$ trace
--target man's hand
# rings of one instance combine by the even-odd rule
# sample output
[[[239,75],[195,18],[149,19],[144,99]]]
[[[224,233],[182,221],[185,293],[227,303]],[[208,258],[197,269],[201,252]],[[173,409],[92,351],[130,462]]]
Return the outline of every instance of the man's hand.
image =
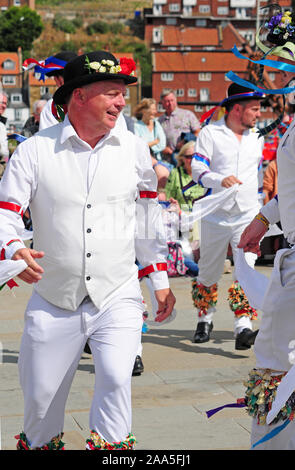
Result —
[[[260,246],[260,241],[267,231],[268,229],[265,224],[258,219],[254,218],[252,222],[248,225],[242,234],[240,241],[237,248],[242,248],[244,252],[251,252],[255,253],[259,256],[261,255]]]
[[[23,272],[21,272],[18,276],[20,279],[29,284],[36,283],[42,279],[42,274],[44,271],[42,267],[35,261],[35,259],[44,257],[44,252],[38,251],[28,248],[21,248],[15,252],[12,258],[14,260],[24,259],[28,266]]]
[[[158,309],[156,313],[155,321],[160,322],[161,322],[167,318],[168,318],[171,313],[176,302],[176,301],[175,297],[172,292],[168,287],[167,289],[163,289],[155,291],[155,295],[158,303]]]
[[[226,177],[222,180],[221,185],[226,188],[228,188],[238,183],[238,184],[242,184],[242,182],[233,175],[229,175],[231,176]]]
[[[162,149],[162,153],[166,154],[171,155],[173,154],[173,150],[168,146],[167,145],[164,149],[163,151]]]

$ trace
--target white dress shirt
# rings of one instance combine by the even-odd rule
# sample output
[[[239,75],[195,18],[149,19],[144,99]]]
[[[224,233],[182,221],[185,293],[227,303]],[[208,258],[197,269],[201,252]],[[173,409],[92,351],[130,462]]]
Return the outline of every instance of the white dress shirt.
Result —
[[[0,184],[0,201],[5,201],[20,205],[24,210],[28,207],[36,192],[38,181],[38,163],[37,156],[34,152],[34,138],[37,134],[19,145],[8,163],[7,170]],[[120,122],[93,148],[79,137],[70,122],[67,115],[64,122],[56,125],[62,126],[62,141],[69,140],[80,167],[82,176],[88,192],[101,155],[101,154],[108,139],[112,137],[120,138],[120,132],[127,132]],[[136,256],[141,265],[145,266],[166,261],[167,250],[164,229],[159,239],[141,237],[145,230],[145,219],[139,216],[144,213],[139,209],[137,219],[137,233],[139,237],[135,240]],[[21,238],[23,227],[22,219],[17,213],[0,208],[0,241],[5,248],[5,254],[7,259],[11,258],[16,250],[25,245],[21,242],[15,242],[7,246],[10,240]],[[137,138],[136,155],[136,170],[138,177],[139,190],[156,191],[157,183],[156,175],[153,170],[147,146],[143,146],[141,139]],[[167,272],[160,271],[149,274],[155,290],[169,287]],[[146,203],[139,199],[137,205]],[[162,230],[160,223],[158,229]],[[159,210],[159,218],[161,214]]]

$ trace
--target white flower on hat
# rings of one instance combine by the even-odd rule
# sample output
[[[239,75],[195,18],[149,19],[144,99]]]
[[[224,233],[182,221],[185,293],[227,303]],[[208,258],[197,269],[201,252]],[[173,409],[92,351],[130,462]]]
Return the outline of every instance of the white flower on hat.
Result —
[[[89,63],[90,68],[94,70],[99,70],[101,66],[100,62],[94,62],[96,61]]]

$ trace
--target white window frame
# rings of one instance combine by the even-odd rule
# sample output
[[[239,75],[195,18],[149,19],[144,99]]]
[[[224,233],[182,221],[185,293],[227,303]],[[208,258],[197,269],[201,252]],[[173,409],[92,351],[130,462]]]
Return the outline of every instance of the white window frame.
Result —
[[[184,89],[180,88],[182,89],[176,89],[176,96],[179,97],[183,97],[184,95]]]
[[[201,102],[205,102],[210,100],[210,92],[209,88],[201,88],[200,91],[200,96],[199,101]],[[207,96],[204,96],[205,95]]]
[[[189,88],[188,91],[188,97],[197,97],[197,90],[194,88]]]
[[[169,72],[164,72],[162,73],[161,74],[161,81],[173,81],[174,79],[174,73],[171,72],[167,73]]]
[[[21,93],[14,93],[10,95],[10,102],[13,103],[21,103],[22,101],[22,97]]]
[[[207,14],[211,13],[211,10],[210,5],[199,5],[199,13]]]
[[[212,80],[212,76],[211,72],[200,72],[198,75],[199,81],[210,81]]]
[[[12,75],[3,75],[2,80],[3,85],[15,85],[16,83],[16,77]]]
[[[181,8],[181,5],[178,3],[170,3],[169,6],[169,12],[174,13],[176,13],[180,12]]]
[[[15,61],[11,60],[13,59],[8,58],[4,60],[3,65],[3,69],[6,70],[15,70],[16,65]]]

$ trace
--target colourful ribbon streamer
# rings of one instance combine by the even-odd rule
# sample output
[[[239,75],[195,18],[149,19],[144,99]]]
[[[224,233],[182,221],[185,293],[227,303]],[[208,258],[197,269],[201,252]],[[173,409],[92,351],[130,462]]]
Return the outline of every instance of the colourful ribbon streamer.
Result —
[[[50,56],[50,57],[40,62],[36,60],[31,58],[24,61],[23,66],[24,69],[27,70],[34,68],[35,73],[40,73],[40,76],[39,81],[45,81],[45,75],[50,72],[63,69],[67,63],[67,62],[64,61],[60,59]]]
[[[229,71],[226,75],[226,77],[230,79],[229,80],[234,82],[244,87],[253,89],[253,90],[257,91],[262,92],[265,94],[286,94],[291,93],[295,91],[295,87],[289,87],[277,89],[268,89],[262,88],[257,86],[253,83],[241,78],[231,71]]]
[[[7,139],[10,140],[15,140],[20,143],[26,140],[28,138],[24,136],[16,133],[12,134],[11,134],[7,136]]]
[[[283,62],[266,59],[256,60],[251,59],[242,55],[238,50],[236,44],[232,49],[232,51],[237,58],[250,61],[251,62],[258,65],[268,66],[273,68],[275,69],[287,71],[295,73],[295,65],[288,64]],[[266,53],[271,53],[271,48],[268,52]]]
[[[253,449],[260,444],[264,442],[266,442],[274,437],[280,433],[283,429],[287,427],[287,425],[291,422],[288,418],[283,424],[277,427],[267,434],[261,439],[252,445],[251,449]]]
[[[246,407],[245,401],[243,397],[242,399],[238,399],[237,402],[224,405],[220,407],[206,411],[207,417],[209,418],[216,413],[225,408],[239,408]]]

